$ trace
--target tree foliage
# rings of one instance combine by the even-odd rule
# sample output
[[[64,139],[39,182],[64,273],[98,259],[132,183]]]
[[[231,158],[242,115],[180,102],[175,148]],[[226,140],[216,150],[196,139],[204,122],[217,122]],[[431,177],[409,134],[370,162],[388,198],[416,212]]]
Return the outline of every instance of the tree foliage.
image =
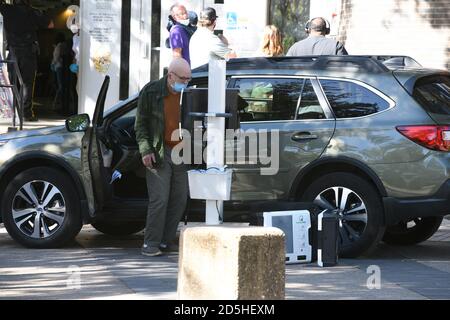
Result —
[[[305,25],[309,19],[310,0],[270,0],[270,20],[272,24],[278,27],[283,37],[283,45],[285,52],[296,42],[307,37],[307,35],[304,30]]]

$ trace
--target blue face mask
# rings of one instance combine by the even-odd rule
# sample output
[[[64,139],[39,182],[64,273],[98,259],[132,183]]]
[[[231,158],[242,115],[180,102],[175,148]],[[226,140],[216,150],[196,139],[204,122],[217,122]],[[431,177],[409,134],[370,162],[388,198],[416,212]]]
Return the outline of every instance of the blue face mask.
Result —
[[[175,83],[171,86],[172,88],[175,92],[180,93],[187,88],[187,84],[183,83],[179,83],[177,82]]]

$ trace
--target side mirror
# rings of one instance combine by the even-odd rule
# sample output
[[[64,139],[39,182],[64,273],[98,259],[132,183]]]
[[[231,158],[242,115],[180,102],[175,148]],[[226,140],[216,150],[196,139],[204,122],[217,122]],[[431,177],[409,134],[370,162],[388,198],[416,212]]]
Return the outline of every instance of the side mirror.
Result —
[[[66,129],[70,132],[83,132],[87,130],[90,124],[90,118],[88,114],[78,114],[80,115],[76,115],[72,116],[66,120],[65,125],[66,125]]]

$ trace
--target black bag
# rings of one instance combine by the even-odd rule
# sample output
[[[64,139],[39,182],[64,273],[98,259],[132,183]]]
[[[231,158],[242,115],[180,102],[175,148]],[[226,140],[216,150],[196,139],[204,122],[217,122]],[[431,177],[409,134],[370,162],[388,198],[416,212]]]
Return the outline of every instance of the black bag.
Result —
[[[317,217],[317,262],[320,267],[328,267],[337,265],[338,261],[339,243],[339,217],[336,210],[323,210]]]

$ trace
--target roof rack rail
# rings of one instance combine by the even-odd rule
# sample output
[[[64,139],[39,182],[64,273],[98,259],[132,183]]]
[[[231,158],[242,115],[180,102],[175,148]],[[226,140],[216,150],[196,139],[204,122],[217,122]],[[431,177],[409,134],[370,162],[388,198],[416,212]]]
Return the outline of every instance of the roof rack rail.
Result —
[[[322,70],[333,69],[344,69],[342,68],[358,69],[358,71],[363,71],[373,73],[384,73],[390,71],[387,67],[378,61],[378,60],[362,56],[353,56],[348,55],[344,56],[318,56],[314,68]]]
[[[370,56],[365,56],[367,57],[375,59],[381,62],[386,66],[389,67],[405,67],[422,68],[423,66],[413,58],[409,56],[403,55],[372,55]]]
[[[226,67],[230,69],[235,69],[242,67],[248,70],[269,68],[274,69],[299,68],[317,70],[328,70],[345,69],[355,71],[361,71],[373,73],[384,73],[390,70],[378,59],[373,56],[353,56],[347,55],[345,56],[301,56],[279,57],[262,57],[240,58],[229,60]],[[208,65],[206,64],[195,69],[196,72],[208,72]]]

